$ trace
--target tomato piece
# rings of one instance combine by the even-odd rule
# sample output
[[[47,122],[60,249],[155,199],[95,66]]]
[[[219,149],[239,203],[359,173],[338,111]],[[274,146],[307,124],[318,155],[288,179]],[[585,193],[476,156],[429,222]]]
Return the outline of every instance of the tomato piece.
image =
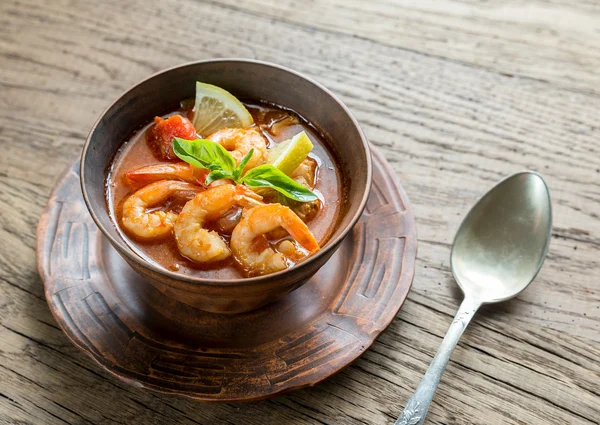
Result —
[[[196,131],[192,123],[186,118],[180,115],[174,115],[164,119],[159,117],[155,117],[153,126],[148,131],[146,135],[147,142],[151,150],[156,158],[162,160],[173,160],[178,159],[173,150],[172,141],[174,137],[176,137],[187,140],[194,140],[198,138]]]

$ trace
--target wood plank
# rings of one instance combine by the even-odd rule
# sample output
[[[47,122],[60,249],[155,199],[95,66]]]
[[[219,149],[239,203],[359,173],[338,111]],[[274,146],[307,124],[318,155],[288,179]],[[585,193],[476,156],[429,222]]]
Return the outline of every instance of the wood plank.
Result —
[[[501,6],[452,1],[394,5],[390,2],[346,3],[315,1],[294,9],[291,2],[273,2],[262,8],[254,2],[162,2],[149,7],[142,2],[83,2],[23,0],[0,3],[0,84],[4,92],[0,100],[0,317],[0,422],[20,420],[24,423],[212,423],[391,424],[418,383],[449,324],[460,299],[448,266],[449,247],[457,227],[471,204],[501,176],[526,168],[537,170],[548,180],[553,198],[555,228],[549,257],[537,280],[516,300],[483,310],[465,334],[444,377],[429,416],[429,423],[492,424],[598,424],[600,315],[599,268],[600,146],[596,114],[600,107],[596,89],[597,6],[591,3],[533,2],[524,16],[521,1]],[[46,306],[34,258],[35,226],[58,172],[78,155],[87,132],[101,111],[124,89],[154,71],[186,61],[213,57],[250,57],[280,63],[312,76],[336,92],[357,116],[367,134],[391,162],[416,208],[420,245],[414,288],[402,312],[378,341],[357,363],[321,385],[267,401],[242,405],[202,405],[135,389],[108,375],[71,345],[55,324]],[[181,21],[198,19],[193,31]],[[356,24],[341,28],[342,19]]]
[[[551,82],[564,87],[598,94],[600,78],[596,70],[600,63],[600,5],[594,2],[582,1],[549,0],[498,2],[454,0],[428,0],[424,1],[394,0],[367,2],[356,0],[313,1],[301,4],[292,0],[256,0],[241,2],[233,0],[215,0],[220,4],[236,10],[242,10],[256,16],[265,16],[306,28],[330,33],[351,35],[385,45],[507,74]]]

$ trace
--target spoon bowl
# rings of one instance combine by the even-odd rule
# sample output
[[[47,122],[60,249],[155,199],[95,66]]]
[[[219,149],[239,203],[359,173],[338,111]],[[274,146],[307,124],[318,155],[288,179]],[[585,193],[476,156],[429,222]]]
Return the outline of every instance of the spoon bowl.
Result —
[[[503,180],[479,200],[467,215],[460,226],[454,241],[451,256],[451,266],[455,279],[463,292],[483,303],[493,303],[503,301],[513,297],[526,288],[536,276],[542,265],[548,251],[551,238],[551,204],[549,191],[544,181],[538,173],[524,171],[510,176]]]

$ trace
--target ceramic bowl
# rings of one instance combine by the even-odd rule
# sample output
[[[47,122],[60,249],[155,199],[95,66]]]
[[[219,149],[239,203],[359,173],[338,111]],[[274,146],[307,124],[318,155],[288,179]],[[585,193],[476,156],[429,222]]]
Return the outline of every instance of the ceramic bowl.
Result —
[[[221,59],[189,63],[160,72],[133,86],[104,111],[93,127],[84,146],[81,159],[81,185],[86,205],[97,226],[124,259],[151,284],[167,296],[194,307],[210,312],[230,314],[251,311],[281,298],[303,284],[322,267],[333,254],[361,216],[369,195],[372,176],[372,165],[368,142],[355,118],[340,100],[320,84],[292,70],[276,65],[258,61]],[[308,120],[325,135],[338,159],[343,177],[345,194],[342,204],[342,216],[329,240],[318,253],[293,268],[265,276],[241,279],[220,280],[186,276],[150,263],[135,253],[121,237],[109,215],[105,200],[105,181],[110,164],[117,150],[133,131],[151,121],[154,116],[176,108],[182,99],[193,97],[196,81],[214,84],[227,90],[237,97],[264,100],[293,109]]]

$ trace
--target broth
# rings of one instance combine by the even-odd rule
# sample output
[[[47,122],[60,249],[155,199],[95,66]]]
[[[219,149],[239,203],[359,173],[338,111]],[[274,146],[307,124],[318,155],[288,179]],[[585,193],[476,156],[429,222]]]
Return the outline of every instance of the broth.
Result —
[[[115,156],[107,176],[106,193],[107,206],[111,217],[122,237],[135,252],[147,261],[165,269],[186,275],[210,279],[234,279],[246,277],[232,257],[217,263],[202,264],[192,261],[180,254],[173,236],[150,241],[139,240],[126,231],[122,224],[122,206],[124,201],[144,184],[132,187],[126,183],[125,173],[144,166],[165,162],[157,159],[146,141],[146,132],[154,125],[150,123],[137,131],[124,143]],[[320,198],[321,207],[314,218],[309,219],[306,223],[321,247],[325,244],[333,232],[340,217],[343,198],[342,179],[334,155],[328,148],[324,136],[305,120],[292,111],[268,103],[251,100],[242,102],[251,114],[256,125],[267,139],[270,148],[302,131],[306,132],[315,147],[308,156],[316,161],[317,167],[315,183],[313,191]],[[189,102],[181,102],[184,107],[163,116],[163,118],[176,114],[191,116]],[[175,202],[169,207],[179,213],[185,202]]]

